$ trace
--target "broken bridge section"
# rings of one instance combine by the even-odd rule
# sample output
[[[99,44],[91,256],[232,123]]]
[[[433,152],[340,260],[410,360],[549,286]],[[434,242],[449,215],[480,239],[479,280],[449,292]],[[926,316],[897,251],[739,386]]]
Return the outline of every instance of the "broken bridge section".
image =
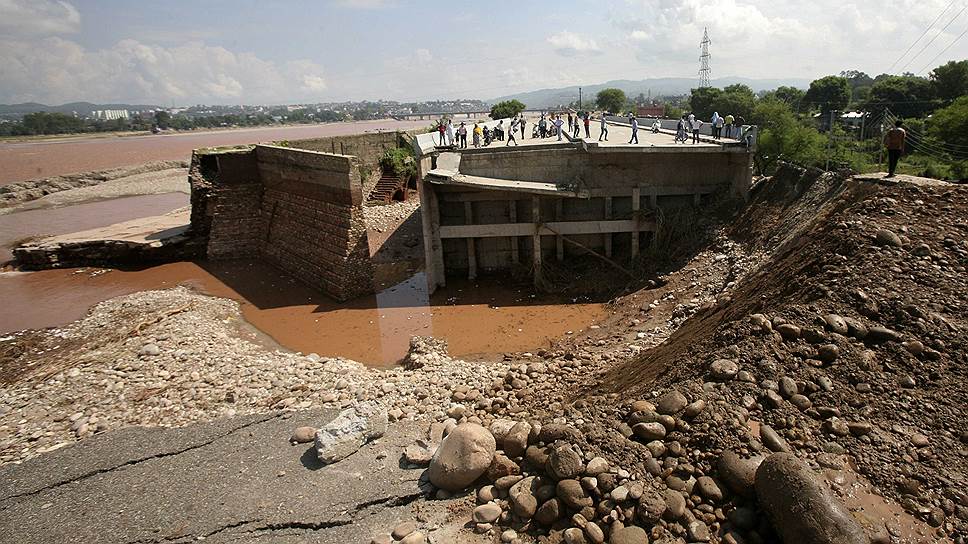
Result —
[[[731,193],[746,199],[752,176],[752,148],[739,142],[678,146],[670,144],[625,145],[577,139],[559,143],[532,140],[523,146],[473,149],[439,153],[418,144],[416,148],[422,155],[420,185],[426,268],[431,290],[445,285],[447,274],[465,274],[472,279],[481,271],[502,271],[519,267],[530,268],[536,284],[542,284],[542,263],[552,260],[566,262],[569,258],[589,253],[607,259],[610,263],[634,261],[656,227],[656,212],[664,206],[683,205],[701,206],[713,192]]]
[[[359,157],[284,146],[260,145],[239,148],[194,151],[189,179],[192,190],[191,230],[193,235],[205,241],[206,255],[211,260],[261,258],[303,282],[339,301],[348,300],[372,292],[372,269],[363,210],[363,180],[369,170]]]

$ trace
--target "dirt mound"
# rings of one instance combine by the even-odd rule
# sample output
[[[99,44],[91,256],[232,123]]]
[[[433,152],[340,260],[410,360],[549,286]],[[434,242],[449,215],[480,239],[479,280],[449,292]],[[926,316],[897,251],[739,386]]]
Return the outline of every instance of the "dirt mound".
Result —
[[[729,230],[734,240],[766,250],[772,256],[712,307],[697,313],[663,344],[604,374],[603,388],[627,398],[666,386],[714,396],[771,426],[796,449],[808,455],[845,454],[888,496],[897,499],[907,510],[938,527],[946,518],[964,531],[968,523],[968,430],[964,422],[968,412],[968,273],[968,187],[940,183],[888,183],[881,180],[860,180],[845,174],[818,174],[788,167],[758,187],[749,206],[736,219]],[[708,430],[707,447],[731,448],[737,445],[727,431]]]

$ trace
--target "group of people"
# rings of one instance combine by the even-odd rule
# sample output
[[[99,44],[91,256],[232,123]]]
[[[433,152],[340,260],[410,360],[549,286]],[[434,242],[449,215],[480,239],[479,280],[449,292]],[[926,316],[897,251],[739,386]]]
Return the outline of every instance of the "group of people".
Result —
[[[569,112],[565,115],[559,114],[547,115],[543,112],[533,129],[532,138],[556,137],[562,142],[566,123],[569,136],[575,139],[579,138],[584,127],[584,138],[590,138],[591,113],[587,112],[575,113]],[[522,113],[513,117],[506,127],[502,118],[492,129],[481,123],[475,122],[471,130],[473,147],[489,146],[493,141],[506,141],[505,145],[518,145],[516,135],[519,131],[521,140],[525,139],[527,122]],[[710,121],[712,138],[719,140],[724,137],[738,139],[743,139],[743,119],[731,115],[721,116],[715,111]],[[463,122],[455,129],[451,119],[439,121],[437,128],[441,146],[455,146],[462,149],[468,148],[467,138],[468,126]],[[700,130],[706,123],[690,112],[681,116],[677,123],[675,138],[675,144],[690,142],[695,145],[700,142]],[[629,113],[628,122],[631,129],[629,144],[638,144],[639,121],[633,113]],[[597,141],[608,141],[608,126],[607,114],[603,113],[600,118],[600,133]],[[653,133],[659,133],[662,127],[660,119],[655,118],[650,128]]]
[[[476,148],[489,145],[494,141],[506,141],[506,145],[513,143],[517,146],[516,135],[519,131],[521,139],[525,138],[527,121],[522,113],[511,119],[507,127],[502,119],[492,129],[485,124],[476,121],[470,129],[463,120],[455,130],[453,121],[449,119],[439,121],[436,128],[439,135],[438,145],[442,147],[446,146],[464,149],[468,147],[467,137],[470,130],[472,138],[472,145]]]

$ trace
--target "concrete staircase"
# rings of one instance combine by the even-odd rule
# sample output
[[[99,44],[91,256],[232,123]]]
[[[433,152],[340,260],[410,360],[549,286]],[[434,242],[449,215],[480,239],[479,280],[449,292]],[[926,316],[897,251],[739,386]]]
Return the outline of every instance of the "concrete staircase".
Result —
[[[391,174],[384,173],[368,196],[367,203],[374,204],[385,203],[390,203],[398,192],[402,192],[404,201],[407,197],[407,184],[405,180]]]

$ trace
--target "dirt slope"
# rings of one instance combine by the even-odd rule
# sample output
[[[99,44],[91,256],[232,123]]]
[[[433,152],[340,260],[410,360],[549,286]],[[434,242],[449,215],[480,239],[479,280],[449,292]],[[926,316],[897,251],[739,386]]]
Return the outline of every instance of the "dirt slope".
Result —
[[[936,527],[948,520],[943,531],[954,536],[968,530],[968,383],[968,272],[968,187],[912,178],[898,182],[816,174],[788,168],[758,188],[751,203],[732,224],[729,235],[736,241],[772,254],[759,269],[739,281],[733,293],[690,319],[662,345],[605,373],[602,387],[627,399],[663,386],[721,395],[723,400],[746,411],[751,419],[773,426],[798,452],[812,456],[844,453],[884,493]],[[739,440],[727,430],[710,429],[703,438],[710,449],[736,447]],[[709,366],[718,359],[735,361],[741,373],[729,377],[715,376]],[[791,403],[790,386],[804,398]]]

